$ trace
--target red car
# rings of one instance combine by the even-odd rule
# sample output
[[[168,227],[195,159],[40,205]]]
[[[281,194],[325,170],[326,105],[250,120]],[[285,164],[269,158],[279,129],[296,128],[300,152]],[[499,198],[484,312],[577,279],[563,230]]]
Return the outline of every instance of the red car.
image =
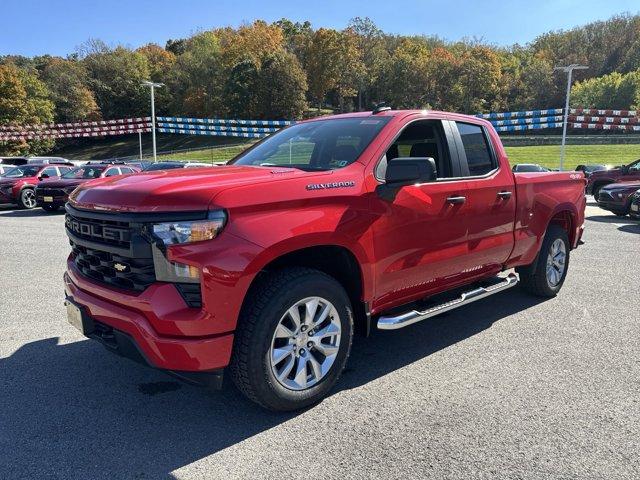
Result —
[[[60,176],[74,168],[74,165],[70,163],[56,164],[32,164],[34,163],[13,167],[0,176],[0,203],[9,203],[16,204],[22,208],[31,209],[37,206],[35,191],[36,186],[44,179]]]
[[[123,164],[115,164],[111,162],[90,162],[87,164],[73,169],[65,173],[58,178],[45,180],[39,183],[35,190],[36,198],[37,202],[45,211],[52,212],[56,211],[67,202],[69,194],[79,185],[90,180],[124,174],[138,173],[140,169],[135,167]]]
[[[593,194],[596,200],[598,199],[598,195],[601,188],[609,184],[617,182],[625,182],[640,181],[640,159],[629,164],[607,170],[595,171],[589,175],[586,190],[586,194]]]
[[[431,111],[394,111],[382,108],[369,112],[323,117],[297,123],[262,140],[226,165],[212,168],[168,170],[95,180],[77,187],[66,206],[66,231],[72,247],[64,277],[68,321],[87,336],[104,344],[109,350],[189,380],[219,386],[225,368],[244,395],[272,410],[290,410],[305,407],[323,398],[335,384],[348,359],[354,331],[401,328],[521,284],[533,294],[551,298],[561,290],[568,268],[570,251],[578,246],[583,230],[586,184],[582,172],[513,173],[498,135],[489,122],[471,116]]]
[[[618,216],[627,216],[630,212],[633,194],[640,189],[640,181],[634,182],[618,182],[607,185],[601,188],[596,199],[599,207],[612,212]]]

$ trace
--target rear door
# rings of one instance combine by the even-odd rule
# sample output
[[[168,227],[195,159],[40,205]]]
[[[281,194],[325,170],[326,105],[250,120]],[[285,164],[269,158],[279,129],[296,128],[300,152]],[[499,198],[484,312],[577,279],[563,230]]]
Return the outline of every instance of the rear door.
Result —
[[[466,180],[465,193],[468,211],[467,219],[467,246],[464,262],[464,271],[470,278],[479,273],[499,272],[510,255],[514,244],[514,226],[516,206],[516,196],[512,171],[507,168],[501,168],[497,152],[491,140],[490,135],[485,126],[471,121],[456,121],[451,122],[458,153],[462,175]]]

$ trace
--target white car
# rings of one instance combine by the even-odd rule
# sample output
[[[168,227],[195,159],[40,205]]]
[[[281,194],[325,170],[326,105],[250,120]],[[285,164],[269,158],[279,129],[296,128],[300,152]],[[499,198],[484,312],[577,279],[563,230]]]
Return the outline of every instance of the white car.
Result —
[[[28,158],[28,164],[48,164],[52,163],[56,164],[61,163],[71,163],[70,161],[62,157],[44,156],[36,156]]]

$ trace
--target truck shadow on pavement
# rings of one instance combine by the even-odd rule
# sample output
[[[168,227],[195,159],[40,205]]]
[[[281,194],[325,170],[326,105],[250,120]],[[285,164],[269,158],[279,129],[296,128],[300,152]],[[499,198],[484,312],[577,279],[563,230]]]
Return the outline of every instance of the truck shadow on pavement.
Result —
[[[41,217],[56,216],[62,215],[66,212],[62,208],[55,212],[47,212],[40,208],[36,207],[36,208],[29,210],[0,208],[0,218],[4,217],[21,218]]]
[[[88,340],[61,345],[55,337],[28,343],[0,362],[0,478],[174,478],[171,472],[279,425],[299,415],[314,415],[314,409],[299,413],[276,414],[265,411],[247,401],[229,384],[220,392],[213,392],[176,382],[170,377],[108,353],[100,345]],[[512,321],[526,318],[525,310],[542,301],[514,289],[509,292],[395,332],[376,332],[368,339],[356,338],[348,365],[334,393],[359,387],[479,333],[501,320]]]

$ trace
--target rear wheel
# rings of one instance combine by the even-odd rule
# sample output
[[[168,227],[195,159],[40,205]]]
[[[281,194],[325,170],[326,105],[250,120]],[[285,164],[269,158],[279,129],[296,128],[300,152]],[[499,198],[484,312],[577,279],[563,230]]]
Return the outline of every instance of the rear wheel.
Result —
[[[540,251],[534,263],[525,267],[518,268],[521,284],[525,290],[535,295],[543,297],[555,297],[563,285],[568,270],[570,253],[568,236],[564,229],[556,225],[550,225],[546,233]]]
[[[247,299],[247,304],[243,309],[235,339],[230,371],[234,383],[247,397],[268,409],[278,411],[288,411],[303,408],[320,401],[336,383],[346,363],[350,350],[353,332],[353,323],[351,307],[347,294],[337,280],[319,271],[305,268],[293,267],[271,274],[260,282]]]
[[[19,206],[26,209],[34,209],[37,205],[35,191],[31,188],[24,188],[20,193],[18,200]]]

